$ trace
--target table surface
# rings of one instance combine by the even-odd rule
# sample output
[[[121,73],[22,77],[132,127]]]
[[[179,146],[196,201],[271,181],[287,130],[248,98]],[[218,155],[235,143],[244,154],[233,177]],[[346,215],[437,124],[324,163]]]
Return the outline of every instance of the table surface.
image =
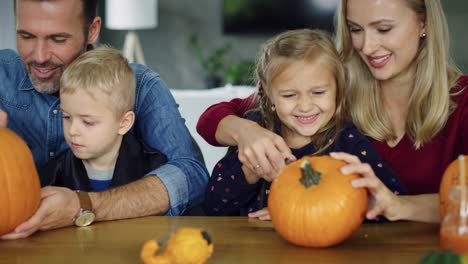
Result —
[[[0,241],[0,263],[140,263],[139,254],[142,244],[149,239],[159,240],[166,237],[178,228],[190,226],[203,228],[210,234],[214,245],[214,253],[207,263],[353,263],[418,263],[422,256],[431,251],[438,249],[439,239],[439,225],[409,222],[402,222],[378,224],[364,224],[345,242],[335,247],[318,249],[299,247],[285,241],[273,230],[272,223],[241,217],[198,217],[192,216],[178,217],[153,216],[144,218],[96,223],[89,227],[82,228],[70,227],[38,233],[26,239],[10,241]]]

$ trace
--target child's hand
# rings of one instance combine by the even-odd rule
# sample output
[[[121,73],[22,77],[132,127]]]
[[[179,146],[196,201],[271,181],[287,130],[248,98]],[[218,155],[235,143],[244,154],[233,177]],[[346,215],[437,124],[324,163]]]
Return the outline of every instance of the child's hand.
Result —
[[[244,174],[246,181],[250,184],[254,184],[258,182],[261,178],[261,177],[256,174],[246,166],[244,165],[243,164],[241,168]]]
[[[253,218],[258,218],[260,220],[266,220],[271,221],[271,216],[270,218],[269,212],[267,207],[264,208],[255,212],[251,213],[248,214],[248,217]]]
[[[366,216],[367,219],[374,219],[379,215],[383,215],[390,221],[401,219],[400,215],[402,206],[402,200],[385,186],[375,174],[371,166],[366,163],[361,163],[358,157],[346,153],[341,152],[337,153],[330,153],[330,157],[348,162],[349,163],[341,168],[341,172],[345,174],[350,174],[354,173],[362,175],[361,179],[356,179],[351,182],[353,187],[358,188],[366,187],[368,189],[369,197],[369,201]]]

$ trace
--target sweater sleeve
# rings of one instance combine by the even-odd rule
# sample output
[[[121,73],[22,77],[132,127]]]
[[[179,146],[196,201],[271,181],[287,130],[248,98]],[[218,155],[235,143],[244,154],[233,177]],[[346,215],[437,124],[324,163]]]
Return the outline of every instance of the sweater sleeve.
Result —
[[[463,81],[461,85],[463,88],[460,101],[458,103],[458,107],[460,107],[461,114],[460,123],[460,130],[458,134],[461,142],[460,147],[461,145],[461,153],[465,155],[468,155],[468,76],[464,76]]]
[[[197,123],[196,129],[200,136],[206,140],[210,144],[216,146],[221,146],[216,140],[215,136],[217,128],[219,124],[222,119],[229,115],[234,115],[240,117],[244,115],[246,111],[254,107],[255,95],[255,93],[244,99],[236,98],[228,102],[223,102],[213,105],[206,109],[199,119]]]
[[[460,132],[462,144],[460,145],[463,147],[462,152],[464,155],[468,155],[468,106],[466,106],[464,110],[464,111],[461,124],[461,132]]]
[[[207,215],[215,215],[219,216],[224,215],[243,215],[247,212],[252,211],[255,206],[257,196],[260,191],[263,180],[262,179],[254,184],[248,184],[241,168],[242,165],[237,156],[237,148],[231,147],[227,155],[216,164],[211,176],[206,190],[203,208]],[[252,208],[250,211],[248,207]]]

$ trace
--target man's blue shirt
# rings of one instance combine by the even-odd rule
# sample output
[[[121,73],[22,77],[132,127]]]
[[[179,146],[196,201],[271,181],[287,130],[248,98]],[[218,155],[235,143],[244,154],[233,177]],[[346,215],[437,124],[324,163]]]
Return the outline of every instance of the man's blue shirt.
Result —
[[[142,65],[134,64],[131,65],[136,77],[136,95],[135,110],[136,118],[135,123],[131,131],[136,137],[147,145],[164,153],[168,159],[168,163],[152,171],[149,175],[157,175],[164,184],[168,191],[171,207],[166,215],[181,215],[187,207],[198,205],[202,201],[209,174],[201,161],[200,155],[179,111],[175,101],[167,86],[157,73]],[[18,54],[11,50],[0,50],[0,109],[8,113],[8,127],[20,135],[26,142],[32,151],[37,168],[42,167],[52,158],[68,148],[63,135],[62,116],[60,109],[60,101],[56,96],[40,93],[35,90],[25,70]]]

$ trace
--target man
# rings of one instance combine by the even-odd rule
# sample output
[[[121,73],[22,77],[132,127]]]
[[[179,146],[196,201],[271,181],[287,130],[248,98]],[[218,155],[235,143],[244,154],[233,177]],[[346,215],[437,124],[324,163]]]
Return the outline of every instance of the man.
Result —
[[[208,172],[201,163],[193,141],[178,111],[177,106],[165,83],[160,79],[158,75],[143,65],[132,65],[136,80],[136,100],[135,105],[136,121],[132,133],[152,148],[160,150],[167,156],[168,163],[152,171],[150,175],[132,183],[103,192],[77,193],[70,189],[58,187],[43,187],[40,207],[30,219],[17,227],[15,231],[2,237],[4,239],[15,239],[29,236],[38,230],[44,230],[73,225],[82,225],[81,217],[85,212],[95,215],[97,221],[130,218],[157,214],[180,215],[188,208],[201,202],[208,176]],[[7,126],[16,132],[27,142],[33,153],[37,167],[41,167],[49,160],[67,148],[63,135],[63,131],[58,94],[60,78],[65,68],[76,58],[90,47],[98,38],[101,25],[101,18],[96,16],[97,0],[16,0],[17,46],[20,56],[9,50],[0,50],[0,121],[0,125]]]

